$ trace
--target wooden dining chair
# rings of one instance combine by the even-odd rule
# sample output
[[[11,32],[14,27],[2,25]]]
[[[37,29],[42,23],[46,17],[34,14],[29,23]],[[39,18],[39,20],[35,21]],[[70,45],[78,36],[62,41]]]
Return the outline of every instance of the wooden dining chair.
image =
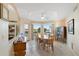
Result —
[[[42,37],[40,34],[37,36],[37,41],[39,45],[42,45],[43,42]]]
[[[53,52],[54,50],[54,45],[53,47],[54,40],[54,36],[52,37],[53,36],[49,37],[48,42],[47,41],[46,45],[48,49],[51,47]]]

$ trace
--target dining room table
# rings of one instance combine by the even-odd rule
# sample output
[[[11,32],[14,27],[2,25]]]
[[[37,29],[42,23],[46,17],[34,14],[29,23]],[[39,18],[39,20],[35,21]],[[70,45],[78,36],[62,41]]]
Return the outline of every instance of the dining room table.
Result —
[[[53,45],[54,39],[54,35],[49,35],[51,36],[45,35],[44,36],[42,39],[43,41],[43,49],[45,49],[46,45],[49,45],[50,48],[51,46],[53,51]]]

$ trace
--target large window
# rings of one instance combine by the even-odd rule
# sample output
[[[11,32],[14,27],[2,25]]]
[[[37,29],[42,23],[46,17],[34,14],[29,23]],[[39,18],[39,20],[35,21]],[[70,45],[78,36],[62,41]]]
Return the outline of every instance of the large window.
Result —
[[[46,35],[50,36],[50,34],[53,34],[53,29],[54,29],[52,24],[47,23],[45,24],[33,24],[33,40],[35,38],[38,33],[42,35]]]
[[[44,34],[50,34],[51,32],[52,24],[43,24]]]
[[[33,33],[40,33],[41,31],[41,24],[33,24]]]
[[[33,39],[35,39],[38,33],[41,33],[41,24],[33,24]]]

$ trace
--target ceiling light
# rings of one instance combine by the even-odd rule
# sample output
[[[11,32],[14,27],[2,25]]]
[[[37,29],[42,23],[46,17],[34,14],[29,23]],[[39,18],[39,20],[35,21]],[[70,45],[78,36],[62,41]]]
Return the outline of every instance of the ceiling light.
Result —
[[[41,16],[42,21],[45,17],[43,16]]]
[[[42,20],[45,19],[45,13],[43,13],[45,12],[41,13],[41,18]]]

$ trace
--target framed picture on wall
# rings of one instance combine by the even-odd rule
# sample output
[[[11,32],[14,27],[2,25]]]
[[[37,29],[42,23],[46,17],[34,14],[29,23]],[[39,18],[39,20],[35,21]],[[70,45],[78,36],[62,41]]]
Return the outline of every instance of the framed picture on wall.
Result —
[[[74,19],[71,19],[68,23],[68,32],[69,34],[73,34],[74,36]]]

